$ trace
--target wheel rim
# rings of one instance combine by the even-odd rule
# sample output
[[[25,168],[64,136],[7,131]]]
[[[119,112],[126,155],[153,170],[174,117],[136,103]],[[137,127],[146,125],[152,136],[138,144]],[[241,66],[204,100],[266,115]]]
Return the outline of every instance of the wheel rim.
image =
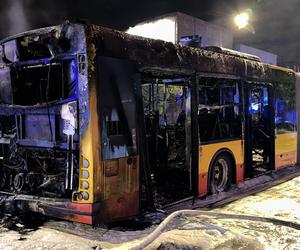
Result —
[[[228,171],[229,167],[227,162],[225,159],[221,158],[219,159],[218,159],[214,165],[213,172],[213,180],[215,188],[217,192],[221,192],[225,190],[228,180]]]

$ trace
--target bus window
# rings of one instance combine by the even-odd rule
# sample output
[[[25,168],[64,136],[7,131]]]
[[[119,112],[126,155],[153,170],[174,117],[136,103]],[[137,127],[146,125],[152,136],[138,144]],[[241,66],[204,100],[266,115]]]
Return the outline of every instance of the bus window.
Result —
[[[149,147],[152,148],[157,144],[161,147],[158,154],[162,154],[162,158],[168,157],[167,161],[177,161],[184,162],[186,159],[185,145],[186,127],[186,114],[189,110],[190,92],[185,82],[175,83],[169,83],[169,79],[156,80],[156,84],[147,83],[142,85],[144,108],[145,106],[145,116],[148,138],[156,138],[154,142],[150,143]],[[161,142],[155,142],[158,137]],[[157,133],[158,135],[154,137],[153,133]],[[168,154],[164,151],[168,149]]]
[[[251,114],[252,122],[252,127],[257,127],[261,126],[261,122],[268,119],[269,114],[270,116],[269,106],[268,95],[268,91],[267,87],[260,87],[256,88],[253,88],[250,93],[249,100],[250,105],[249,106],[249,113]]]
[[[295,100],[295,92],[294,85],[292,84],[283,84],[279,83],[274,85],[275,93],[275,124],[276,130],[278,134],[282,134],[296,131],[296,126],[297,120],[296,122]]]
[[[240,100],[239,87],[237,82],[232,80],[212,78],[201,78],[199,84],[199,103],[198,108],[199,130],[201,143],[207,143],[211,141],[233,139],[241,138],[241,130],[240,107],[241,107]]]

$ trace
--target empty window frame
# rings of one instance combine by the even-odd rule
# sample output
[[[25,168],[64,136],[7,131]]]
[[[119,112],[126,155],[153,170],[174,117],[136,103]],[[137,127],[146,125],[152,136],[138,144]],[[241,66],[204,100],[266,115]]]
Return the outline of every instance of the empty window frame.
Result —
[[[198,121],[200,138],[201,144],[221,140],[227,140],[240,139],[242,135],[242,121],[241,117],[242,99],[240,93],[239,81],[230,79],[210,78],[200,78],[198,84],[199,95],[198,98]]]

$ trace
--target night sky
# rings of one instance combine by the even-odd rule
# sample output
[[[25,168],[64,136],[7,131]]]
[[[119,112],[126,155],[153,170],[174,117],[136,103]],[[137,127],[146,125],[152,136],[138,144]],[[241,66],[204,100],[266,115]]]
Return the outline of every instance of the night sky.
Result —
[[[243,43],[275,53],[279,55],[279,62],[283,65],[300,65],[300,15],[298,12],[300,9],[300,0],[154,0],[150,1],[124,0],[0,0],[0,38],[26,30],[62,23],[66,19],[73,20],[84,19],[92,23],[108,27],[123,30],[145,19],[171,12],[178,11],[195,16],[207,21],[217,20],[224,25],[232,26],[232,15],[237,12],[246,8],[251,8],[253,11],[252,24],[253,29],[240,31],[236,31],[236,40]]]

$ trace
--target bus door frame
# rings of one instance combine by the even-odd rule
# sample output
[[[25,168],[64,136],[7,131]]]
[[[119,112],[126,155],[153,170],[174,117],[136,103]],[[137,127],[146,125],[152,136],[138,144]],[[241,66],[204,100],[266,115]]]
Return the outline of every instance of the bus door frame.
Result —
[[[199,95],[198,86],[198,76],[196,73],[191,79],[191,150],[192,148],[191,153],[192,158],[191,165],[191,175],[192,193],[194,198],[198,198],[199,173],[199,145],[200,147],[198,120],[198,93]]]
[[[253,178],[254,174],[252,154],[252,131],[250,127],[250,123],[251,121],[249,112],[250,100],[250,94],[251,90],[255,88],[255,86],[263,87],[267,87],[268,95],[269,114],[270,136],[269,140],[270,144],[269,159],[269,163],[267,167],[267,172],[275,170],[275,136],[274,101],[274,86],[270,83],[259,82],[255,81],[243,80],[244,105],[245,121],[244,135],[245,141],[245,149],[244,153],[245,153],[244,159],[245,163],[245,178]]]
[[[190,127],[191,133],[190,138],[192,139],[186,143],[190,143],[190,155],[191,159],[190,166],[190,176],[191,194],[194,198],[198,198],[198,171],[199,153],[198,146],[199,148],[198,134],[199,136],[198,129],[198,96],[197,75],[194,71],[188,70],[178,69],[160,68],[148,66],[143,67],[139,68],[140,78],[139,80],[141,81],[143,74],[149,73],[153,76],[157,75],[159,77],[163,76],[167,78],[169,77],[174,78],[190,78],[190,82],[184,86],[188,87],[191,95],[191,123]],[[152,186],[149,182],[149,185],[151,188],[150,192],[153,196],[152,190]],[[142,102],[139,102],[141,107],[143,106]],[[150,171],[149,168],[148,166],[148,171]]]
[[[186,130],[189,130],[189,135],[186,139],[186,144],[185,146],[186,150],[189,154],[190,159],[185,161],[189,164],[189,183],[191,194],[196,197],[196,193],[198,189],[198,181],[195,177],[195,175],[198,171],[198,153],[197,146],[193,146],[198,143],[197,137],[198,133],[197,128],[197,124],[194,123],[197,122],[197,111],[195,103],[195,100],[197,100],[197,96],[195,96],[196,90],[195,91],[196,84],[194,84],[194,76],[186,76],[182,75],[177,78],[190,79],[183,84],[178,84],[170,82],[165,85],[174,86],[178,86],[185,87],[189,89],[190,97],[191,101],[190,106],[190,125],[185,124],[186,126]]]

